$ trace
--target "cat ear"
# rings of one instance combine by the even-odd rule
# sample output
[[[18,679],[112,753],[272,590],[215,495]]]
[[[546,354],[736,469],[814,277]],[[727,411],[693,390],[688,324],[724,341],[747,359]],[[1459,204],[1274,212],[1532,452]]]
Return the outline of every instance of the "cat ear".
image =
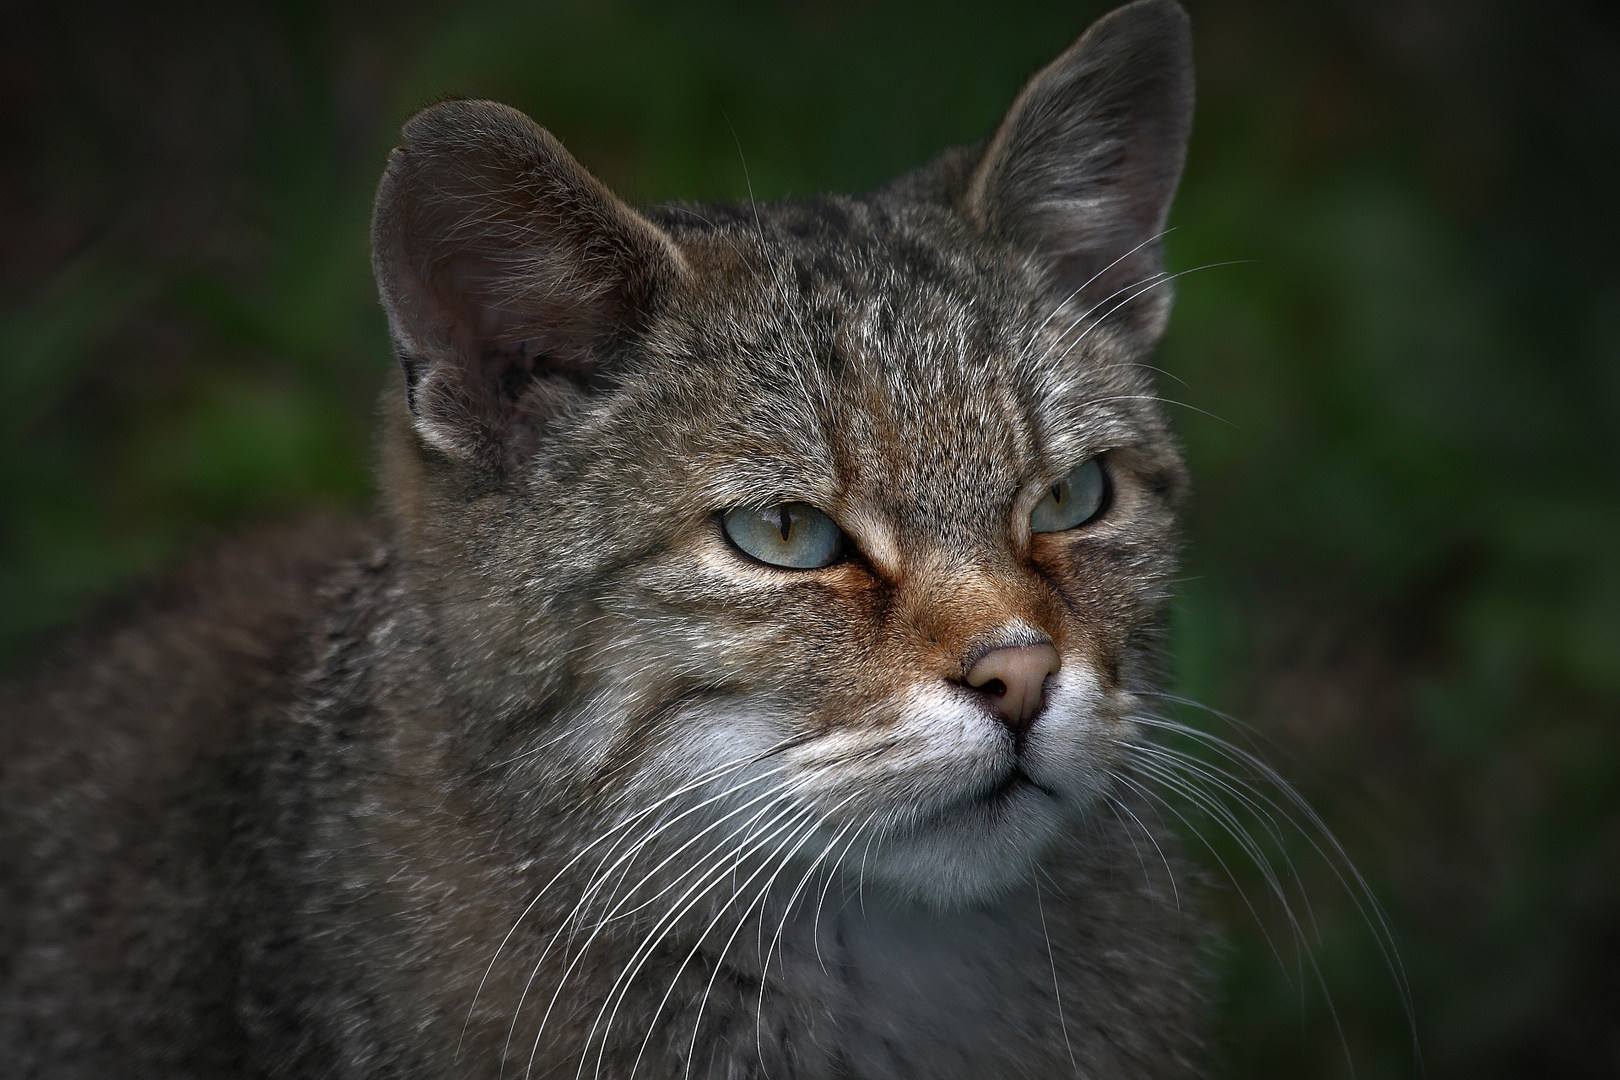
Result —
[[[585,402],[612,383],[616,355],[659,295],[681,273],[681,253],[660,229],[624,204],[572,159],[557,140],[518,111],[491,102],[451,101],[425,109],[404,125],[402,145],[392,151],[377,194],[372,230],[374,272],[404,377],[413,427],[423,442],[458,460],[500,469],[524,458],[560,414]]]
[[[1139,0],[1098,19],[1074,45],[1029,81],[992,137],[968,183],[964,203],[967,214],[981,230],[1036,253],[1049,267],[1049,287],[1057,297],[1121,319],[1150,336],[1157,336],[1169,311],[1168,287],[1148,287],[1161,271],[1159,240],[1183,165],[1194,105],[1190,21],[1175,0]]]

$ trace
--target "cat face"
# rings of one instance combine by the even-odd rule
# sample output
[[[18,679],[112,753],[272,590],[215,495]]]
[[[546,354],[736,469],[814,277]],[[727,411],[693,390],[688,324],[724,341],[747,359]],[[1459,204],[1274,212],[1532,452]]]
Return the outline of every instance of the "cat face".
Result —
[[[1182,474],[1145,366],[1168,309],[1156,245],[1181,163],[1191,99],[1186,20],[1172,4],[1121,8],[1029,84],[993,137],[871,196],[762,207],[668,207],[640,215],[616,201],[524,117],[495,105],[451,102],[414,118],[381,186],[374,237],[378,279],[406,376],[409,428],[399,427],[387,481],[400,532],[457,654],[470,740],[493,760],[515,761],[509,787],[606,824],[656,805],[702,807],[672,838],[727,818],[751,823],[772,858],[859,859],[864,879],[905,899],[940,905],[980,900],[1028,878],[1035,859],[1106,797],[1113,763],[1132,739],[1133,692],[1147,686],[1174,548],[1172,512]]]

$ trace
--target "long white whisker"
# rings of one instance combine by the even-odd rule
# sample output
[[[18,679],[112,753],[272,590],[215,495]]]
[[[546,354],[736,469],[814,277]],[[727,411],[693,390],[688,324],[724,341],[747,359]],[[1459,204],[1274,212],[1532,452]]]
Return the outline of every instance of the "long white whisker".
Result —
[[[1175,231],[1175,227],[1168,227],[1142,241],[1114,259],[1069,293],[1064,298],[1029,335],[1024,344],[1021,352],[1027,352],[1034,341],[1051,321],[1066,305],[1117,265],[1150,244],[1162,239],[1171,232]],[[1083,313],[1080,318],[1087,317]]]
[[[1153,762],[1138,760],[1131,763],[1134,768],[1185,798],[1202,813],[1222,827],[1260,872],[1267,889],[1279,903],[1294,933],[1296,943],[1304,947],[1309,937],[1295,915],[1283,882],[1259,845],[1244,827],[1240,819],[1217,798],[1208,793],[1184,776]],[[1309,911],[1309,899],[1302,894],[1301,898]],[[1316,922],[1312,913],[1309,920],[1313,928]],[[1298,875],[1291,875],[1296,882]]]
[[[460,1049],[480,995],[500,955],[519,927],[552,886],[599,844],[633,826],[668,803],[731,772],[762,760],[760,755],[756,754],[736,759],[719,766],[659,800],[630,818],[614,826],[576,852],[541,888],[519,916],[495,950],[479,983],[469,1007],[453,1060],[459,1060]],[[608,849],[610,855],[618,841]]]
[[[590,947],[622,905],[627,904],[642,886],[638,885],[622,900],[612,907],[590,931],[583,944],[564,969],[561,980],[557,981],[557,988],[552,995],[535,1035],[535,1047],[537,1052],[539,1047],[539,1038],[543,1035],[552,1012],[557,1007],[557,1001],[574,970],[585,957],[586,952],[590,952]],[[795,780],[785,780],[780,784],[756,795],[714,821],[701,829],[672,852],[642,879],[643,882],[648,881],[665,866],[694,844],[709,832],[714,831],[739,814],[766,800],[776,797],[785,790],[790,789],[795,784]],[[593,879],[591,886],[586,886],[586,890],[570,914],[564,921],[541,954],[530,973],[527,983],[523,984],[523,994],[518,999],[517,1007],[512,1015],[512,1024],[507,1032],[507,1045],[511,1041],[517,1028],[518,1016],[523,1008],[523,999],[528,996],[528,992],[546,957],[562,936],[573,924],[573,920],[581,915],[590,902],[596,882],[603,881],[607,878],[602,874],[598,874],[598,878]],[[675,887],[698,871],[713,854],[730,844],[734,838],[747,831],[763,814],[770,813],[771,803],[766,803],[765,808],[747,821],[734,829],[708,852],[697,860],[697,864],[677,877],[671,887]],[[657,832],[664,832],[690,813],[694,813],[718,798],[723,798],[732,793],[736,789],[731,789],[705,801],[665,823],[659,824]],[[634,851],[629,853],[631,857],[645,848],[645,842],[636,846]],[[505,1055],[502,1051],[502,1065],[505,1061]],[[533,1063],[533,1053],[529,1060]],[[612,874],[612,869],[607,872]]]
[[[1149,800],[1162,806],[1177,818],[1212,856],[1223,870],[1255,920],[1263,938],[1279,964],[1286,972],[1287,966],[1280,952],[1268,931],[1256,908],[1229,865],[1197,827],[1171,803],[1159,796],[1146,786],[1123,774],[1116,774],[1114,779],[1130,787]]]
[[[1309,770],[1299,758],[1277,740],[1254,725],[1190,698],[1158,691],[1142,690],[1138,694],[1154,697],[1179,705],[1197,709],[1217,719],[1242,735],[1250,748],[1246,750],[1213,734],[1162,715],[1155,715],[1154,720],[1160,726],[1203,741],[1243,762],[1248,767],[1252,768],[1268,782],[1280,788],[1292,788],[1261,755],[1269,752],[1283,755],[1295,766],[1309,774]],[[1292,802],[1299,796],[1290,796]]]
[[[1169,774],[1159,774],[1158,781],[1178,790],[1196,806],[1223,826],[1260,870],[1264,881],[1278,901],[1295,940],[1297,959],[1310,970],[1314,980],[1321,992],[1350,1070],[1354,1075],[1354,1061],[1326,979],[1309,944],[1307,936],[1270,866],[1241,827],[1224,820],[1231,815],[1220,807],[1218,800],[1201,798],[1191,788],[1176,782]],[[1216,853],[1216,857],[1231,878],[1231,870]],[[1250,912],[1259,921],[1259,915],[1250,904]],[[1273,944],[1273,951],[1281,965],[1282,961]],[[1200,837],[1208,850],[1208,841]],[[1305,990],[1302,982],[1300,989],[1302,996]],[[1270,939],[1262,928],[1262,934]]]
[[[659,920],[643,942],[632,954],[631,960],[612,987],[585,1040],[586,1056],[598,1026],[602,1026],[602,1046],[597,1055],[598,1074],[613,1021],[636,976],[659,945],[685,914],[698,904],[713,886],[725,877],[724,869],[707,882],[698,881],[676,902],[678,907]],[[770,830],[759,840],[751,838],[734,852],[735,865],[752,856],[786,830],[790,836],[782,842],[784,847],[789,842],[805,816],[814,812],[809,807],[793,808],[784,809],[766,828]],[[769,863],[768,859],[747,881],[752,881]],[[585,1060],[583,1056],[575,1080],[583,1075]],[[721,862],[733,860],[731,855]],[[734,899],[741,887],[732,894]],[[605,1012],[606,1024],[601,1023]],[[729,906],[729,900],[721,910]]]
[[[1256,755],[1210,733],[1160,717],[1134,716],[1135,721],[1188,736],[1210,747],[1253,773],[1281,795],[1305,824],[1295,820],[1289,811],[1261,791],[1245,785],[1250,794],[1284,818],[1317,853],[1335,876],[1370,929],[1387,965],[1394,976],[1415,1038],[1415,1020],[1407,978],[1386,917],[1372,890],[1332,831],[1307,801],[1270,766]],[[1221,770],[1232,783],[1243,783],[1237,776]],[[1215,768],[1207,763],[1200,763],[1203,769]],[[1160,751],[1172,752],[1170,748],[1159,746]]]
[[[1110,794],[1108,802],[1117,811],[1122,810],[1134,821],[1157,851],[1165,867],[1178,913],[1181,911],[1179,892],[1174,872],[1165,853],[1152,833],[1133,810],[1120,799]],[[1139,863],[1142,863],[1142,857],[1127,825],[1126,834],[1137,854]],[[1151,894],[1152,886],[1151,879],[1143,863],[1143,875]]]
[[[763,1033],[761,1027],[764,1009],[764,997],[771,955],[782,941],[785,927],[806,884],[810,882],[819,866],[855,822],[852,818],[839,829],[810,864],[790,894],[783,908],[783,913],[769,947],[764,950],[760,963],[761,973],[759,993],[756,1005],[756,1048],[759,1052],[762,1069],[766,1067],[763,1057]],[[853,794],[838,803],[823,817],[830,816],[852,799]],[[786,959],[783,952],[783,970],[786,975]],[[698,1032],[694,1026],[694,1048]],[[812,938],[816,933],[816,926],[812,924]],[[702,1006],[697,1015],[701,1021]],[[762,905],[761,912],[763,921],[764,909]]]
[[[1123,285],[1099,300],[1069,322],[1055,338],[1038,359],[1043,363],[1051,359],[1053,351],[1064,343],[1068,336],[1078,328],[1086,325],[1079,338],[1066,347],[1056,359],[1059,363],[1088,335],[1103,324],[1103,320],[1132,300],[1160,284],[1173,280],[1172,276],[1161,270],[1146,277]]]
[[[1354,1065],[1347,1038],[1338,1017],[1327,982],[1284,890],[1273,869],[1235,816],[1216,799],[1210,797],[1178,775],[1159,766],[1138,759],[1130,764],[1142,769],[1159,782],[1177,791],[1223,826],[1261,873],[1264,881],[1277,900],[1294,936],[1297,948],[1296,956],[1308,965],[1323,996],[1348,1063],[1353,1074]],[[1236,885],[1230,869],[1201,835],[1200,839],[1222,865]],[[1258,914],[1250,903],[1251,914],[1259,921]],[[1281,959],[1273,944],[1273,951],[1281,964]]]
[[[1105,397],[1089,399],[1082,404],[1086,406],[1105,404],[1117,401],[1142,400],[1159,402],[1163,404],[1180,406],[1209,417],[1219,422],[1235,428],[1238,426],[1220,415],[1179,400],[1153,394],[1139,394],[1137,395],[1112,395]]]
[[[721,849],[716,846],[692,868],[682,875],[682,879],[695,875],[697,879],[676,901],[671,910],[654,922],[646,938],[631,953],[632,962],[640,955],[642,950],[655,944],[652,937],[662,940],[660,931],[668,920],[677,919],[686,909],[688,899],[694,906],[724,875],[724,864],[732,858],[733,850],[729,849],[717,858],[709,858]],[[580,1069],[584,1068],[584,1061],[589,1055],[590,1044],[594,1039],[596,1029],[625,976],[623,972],[613,984],[586,1038],[583,1048]],[[754,828],[761,819],[775,813],[780,821],[779,803],[773,802],[760,810],[738,831],[733,832],[731,836]],[[548,1018],[566,982],[569,972],[565,972],[547,1010]],[[544,1018],[531,1052],[530,1063],[531,1070],[545,1024]],[[742,847],[752,843],[759,834],[756,830],[739,842]],[[582,958],[588,950],[590,942],[586,942],[575,962]],[[607,924],[605,919],[598,927]]]
[[[1088,327],[1057,357],[1056,362],[1060,363],[1093,332],[1104,324],[1106,318],[1138,298],[1155,289],[1193,273],[1220,267],[1244,264],[1252,260],[1229,260],[1205,264],[1174,273],[1159,272],[1132,285],[1123,286],[1105,298],[1080,317],[1056,339],[1059,344],[1080,322],[1088,319],[1116,297],[1121,297],[1094,319]]]
[[[799,837],[792,850],[784,856],[753,902],[746,907],[739,918],[737,926],[724,944],[715,960],[714,967],[701,998],[694,1022],[692,1039],[687,1058],[686,1074],[689,1075],[691,1061],[695,1056],[697,1041],[700,1035],[702,1016],[716,980],[724,963],[725,956],[746,922],[749,913],[756,905],[760,906],[762,919],[764,914],[763,903],[777,877],[802,846],[821,827],[821,820],[815,820]],[[670,986],[654,1015],[654,1020],[662,1010],[674,988],[675,982],[698,952],[703,942],[729,906],[729,901],[716,915],[696,941],[691,951],[682,962],[671,982]],[[763,998],[765,970],[768,966],[768,955],[761,969],[761,1003]],[[834,806],[829,813],[834,812],[856,796],[852,794]],[[742,886],[743,889],[761,871],[757,871]],[[643,1053],[647,1044],[645,1039],[641,1048]],[[822,821],[827,815],[820,815]],[[737,896],[734,892],[732,903]],[[647,1039],[651,1038],[650,1030]],[[764,865],[770,865],[768,860]]]
[[[1045,915],[1038,876],[1032,875],[1032,881],[1034,888],[1040,922],[1049,957],[1057,1013],[1072,1069],[1077,1077],[1081,1076],[1067,1029],[1063,1009],[1060,984],[1056,967],[1055,957]]]
[[[1305,830],[1288,813],[1259,791],[1251,789],[1243,778],[1219,766],[1203,761],[1195,756],[1166,746],[1145,743],[1132,748],[1137,752],[1159,760],[1173,768],[1184,769],[1228,793],[1262,822],[1266,832],[1277,845],[1284,846],[1287,840],[1284,830],[1278,822],[1279,817],[1296,831],[1303,834]]]
[[[784,913],[773,939],[771,948],[767,949],[761,963],[762,971],[768,969],[771,953],[781,941],[785,926],[802,891],[840,840],[856,824],[852,818],[839,829],[812,862],[791,893],[784,909]],[[817,925],[812,922],[812,936],[814,941]],[[817,910],[819,917],[819,904]]]
[[[646,1049],[655,1033],[656,1023],[686,968],[701,949],[702,943],[731,906],[754,879],[768,867],[788,844],[793,843],[796,837],[810,835],[814,830],[813,822],[806,830],[805,825],[814,817],[813,808],[801,807],[786,814],[786,823],[778,831],[787,830],[787,835],[773,852],[762,860],[760,866],[743,882],[734,886],[731,897],[722,903],[711,920],[698,935],[691,949],[678,966],[648,1025],[648,1032],[640,1047],[627,1080],[632,1080]],[[618,1009],[623,1002],[636,972],[631,973],[618,1000],[603,1029],[603,1044],[598,1054],[597,1073],[600,1073],[602,1056],[605,1051],[607,1038]],[[738,929],[746,922],[748,912],[752,910],[753,904],[749,903],[739,920]],[[761,849],[762,844],[745,855],[739,850],[737,863]],[[715,975],[719,970],[724,960],[725,948],[715,962]],[[701,1021],[701,1006],[699,1012],[699,1024]],[[651,956],[650,949],[646,957]],[[726,947],[730,945],[729,938]]]
[[[844,848],[828,872],[827,877],[819,896],[812,926],[812,943],[819,964],[825,974],[827,969],[819,948],[819,929],[821,922],[821,914],[827,893],[836,878],[843,861],[863,831],[877,818],[879,810],[872,810],[846,843]]]
[[[569,915],[565,918],[533,967],[513,1014],[513,1019],[507,1035],[507,1050],[503,1050],[503,1066],[527,994],[546,958],[564,933],[568,931],[587,908],[596,890],[606,877],[600,867]],[[789,780],[752,798],[725,814],[696,833],[660,863],[660,868],[713,830],[721,827],[729,820],[761,802],[771,798],[792,785],[794,781]],[[613,913],[611,910],[590,932],[584,944],[566,967],[543,1017],[536,1038],[536,1046],[562,990],[567,981]],[[654,837],[675,825],[680,819],[698,811],[718,800],[729,796],[749,784],[768,777],[782,770],[778,769],[729,789],[683,812],[675,818],[661,823],[654,832]],[[711,852],[724,846],[739,833],[750,827],[746,823],[721,840]],[[632,857],[645,848],[645,842],[637,844],[633,851],[620,857],[621,861],[627,857]],[[687,875],[676,878],[676,885]],[[611,875],[613,867],[606,872]]]

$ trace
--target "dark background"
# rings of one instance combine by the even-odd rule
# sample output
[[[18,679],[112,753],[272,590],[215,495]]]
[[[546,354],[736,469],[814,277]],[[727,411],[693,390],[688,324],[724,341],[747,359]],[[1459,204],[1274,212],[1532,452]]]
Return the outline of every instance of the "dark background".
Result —
[[[1384,907],[1403,962],[1429,1077],[1620,1076],[1620,392],[1620,5],[1451,0],[1240,0],[1193,4],[1201,98],[1168,258],[1174,269],[1252,259],[1186,276],[1161,361],[1196,481],[1173,645],[1176,691],[1241,718],[1336,832]],[[216,536],[314,508],[365,509],[372,402],[391,365],[367,264],[367,214],[384,153],[408,112],[447,92],[496,97],[531,112],[605,181],[636,201],[746,195],[743,155],[758,196],[867,188],[991,127],[1026,76],[1061,50],[1105,4],[908,2],[799,4],[506,2],[113,4],[76,0],[0,7],[0,665],[16,663],[40,636]],[[1224,1067],[1235,1077],[1333,1077],[1373,1077],[1418,1075],[1400,991],[1349,891],[1298,830],[1261,853],[1304,888],[1293,909],[1312,947],[1300,954],[1255,865],[1209,816],[1194,815],[1228,941],[1216,957]],[[1190,706],[1180,719],[1235,738],[1245,732]]]

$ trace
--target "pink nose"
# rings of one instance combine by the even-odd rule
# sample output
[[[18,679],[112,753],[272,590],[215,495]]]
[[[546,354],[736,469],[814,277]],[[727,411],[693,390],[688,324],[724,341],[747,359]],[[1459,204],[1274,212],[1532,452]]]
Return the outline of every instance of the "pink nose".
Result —
[[[1027,726],[1042,706],[1044,679],[1060,670],[1060,659],[1054,645],[1042,644],[995,649],[978,660],[968,672],[965,680],[969,686],[982,690],[990,697],[992,705],[1004,723],[1018,731]]]

